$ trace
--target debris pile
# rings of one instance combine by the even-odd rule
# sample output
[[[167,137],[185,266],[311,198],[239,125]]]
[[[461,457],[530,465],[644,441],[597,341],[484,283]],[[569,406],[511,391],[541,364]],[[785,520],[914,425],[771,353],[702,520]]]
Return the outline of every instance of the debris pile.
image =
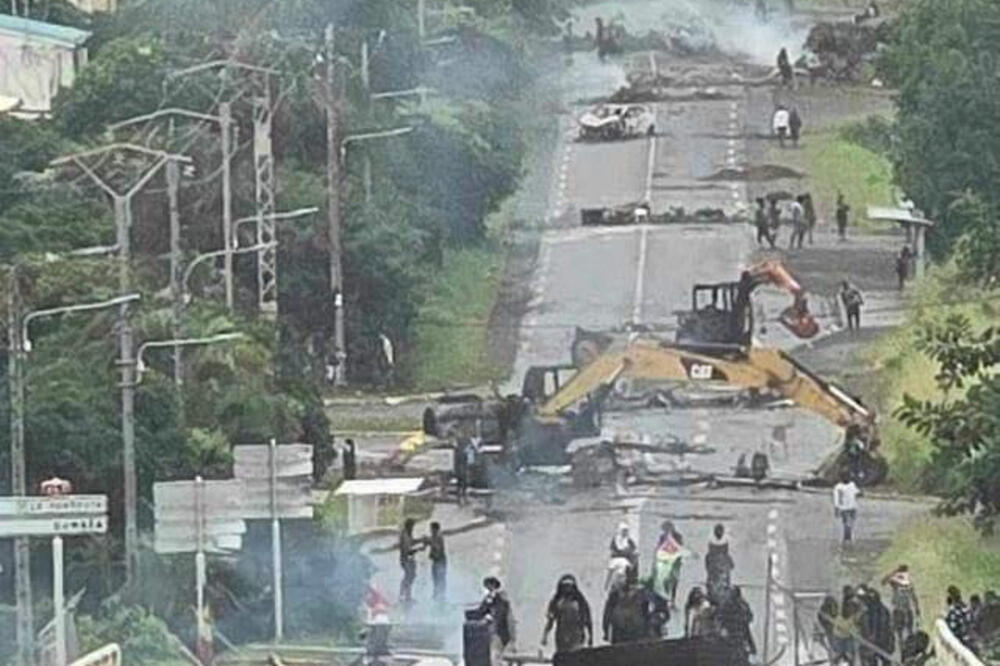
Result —
[[[836,80],[855,81],[859,79],[862,65],[870,60],[876,53],[880,43],[884,43],[888,37],[889,23],[883,20],[860,23],[849,22],[825,22],[816,24],[810,31],[805,44],[806,48],[818,58],[819,64],[816,68],[822,76]],[[799,64],[806,64],[804,59]]]

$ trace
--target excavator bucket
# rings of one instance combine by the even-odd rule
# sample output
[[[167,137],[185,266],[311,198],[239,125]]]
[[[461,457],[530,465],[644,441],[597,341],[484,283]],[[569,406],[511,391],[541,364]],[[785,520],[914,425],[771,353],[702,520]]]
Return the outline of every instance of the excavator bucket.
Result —
[[[784,308],[779,317],[779,322],[798,338],[804,339],[808,339],[817,335],[820,329],[819,325],[811,313],[795,305]]]

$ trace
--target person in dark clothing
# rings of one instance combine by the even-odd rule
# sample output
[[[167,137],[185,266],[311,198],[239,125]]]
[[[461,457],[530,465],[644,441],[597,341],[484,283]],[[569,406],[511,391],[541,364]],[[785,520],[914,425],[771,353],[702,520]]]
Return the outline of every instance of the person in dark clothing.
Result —
[[[491,661],[495,664],[501,663],[501,655],[513,642],[515,638],[513,614],[510,601],[506,594],[501,588],[501,582],[496,577],[490,576],[483,580],[485,595],[478,609],[477,616],[490,620],[492,629],[491,648]]]
[[[762,245],[762,241],[767,241],[772,249],[776,246],[770,232],[767,209],[765,207],[765,200],[762,198],[756,198],[757,207],[754,212],[754,223],[756,230],[756,241],[758,246]]]
[[[731,587],[730,593],[718,612],[719,625],[724,635],[739,644],[746,654],[752,655],[757,653],[751,630],[753,615],[749,605],[742,596],[740,585]]]
[[[460,506],[465,504],[467,500],[470,472],[467,460],[466,448],[467,440],[461,439],[456,441],[453,451],[453,470],[456,481],[456,494],[457,502]]]
[[[836,210],[835,214],[839,240],[846,240],[846,232],[848,224],[848,215],[850,207],[846,202],[844,198],[843,193],[838,191],[836,203]]]
[[[968,647],[973,650],[973,639],[971,629],[971,617],[968,608],[962,599],[960,590],[954,586],[950,586],[947,591],[947,600],[948,609],[944,620],[954,637]]]
[[[777,57],[777,66],[779,70],[783,86],[790,86],[792,83],[793,71],[786,48],[782,47]]]
[[[646,592],[638,583],[638,572],[634,569],[628,569],[624,585],[612,589],[605,603],[602,621],[603,636],[605,641],[615,644],[645,640],[649,634],[651,615],[651,604]]]
[[[721,524],[716,524],[713,530],[713,538],[710,540],[705,558],[707,589],[707,598],[714,605],[719,606],[728,595],[731,582],[731,573],[734,568],[734,563],[730,554],[728,540],[725,534],[725,527]]]
[[[802,125],[803,125],[801,117],[796,107],[792,107],[790,111],[789,120],[789,131],[790,137],[794,146],[797,146],[801,132]]]
[[[769,242],[773,245],[777,242],[779,227],[780,229],[780,214],[776,199],[770,199],[768,211],[768,218],[770,230],[770,237]]]
[[[840,293],[840,297],[845,308],[848,328],[849,330],[856,331],[860,329],[860,311],[861,307],[864,303],[864,299],[860,291],[846,280],[843,281]]]
[[[544,647],[552,630],[555,627],[555,653],[573,651],[593,644],[593,624],[589,605],[577,585],[575,577],[570,574],[565,574],[559,579],[556,590],[547,607],[546,622],[541,642]]]
[[[354,480],[357,474],[356,455],[356,448],[354,440],[349,438],[345,440],[345,444],[342,453],[343,474],[344,480]]]
[[[834,624],[839,614],[839,606],[836,598],[832,595],[827,595],[823,601],[819,610],[817,617],[816,631],[814,635],[814,639],[821,643],[827,651],[829,664],[835,664],[837,660],[836,645],[834,635]]]
[[[892,625],[892,617],[888,608],[882,603],[879,593],[875,590],[866,587],[864,597],[865,610],[862,617],[861,635],[870,645],[860,645],[860,651],[861,659],[863,666],[887,666],[890,662],[884,655],[892,655],[895,650],[895,637]],[[879,649],[881,653],[871,648],[871,644]]]
[[[930,647],[930,638],[928,634],[922,630],[918,630],[908,637],[902,645],[900,658],[903,666],[924,666],[934,654]]]
[[[701,587],[695,586],[689,594],[685,607],[685,636],[690,637],[706,636],[715,633],[715,608]]]
[[[598,55],[600,60],[604,60],[607,52],[606,43],[606,36],[603,21],[599,16],[595,20],[595,36]]]
[[[817,222],[817,216],[813,200],[810,193],[806,193],[802,195],[802,203],[806,225],[809,245],[812,245],[814,241],[814,232]]]
[[[430,525],[430,535],[427,540],[433,585],[433,599],[440,604],[445,599],[447,583],[447,558],[444,537],[442,533],[440,523],[433,521]]]
[[[414,518],[406,518],[400,532],[398,544],[400,563],[403,573],[399,591],[399,601],[404,604],[412,604],[412,587],[415,580],[417,567],[415,555],[425,547],[423,541],[415,538],[413,534],[415,523]]]
[[[912,255],[909,246],[904,245],[895,261],[895,270],[898,281],[898,287],[899,291],[903,291],[906,280],[909,274],[909,269],[912,258]]]

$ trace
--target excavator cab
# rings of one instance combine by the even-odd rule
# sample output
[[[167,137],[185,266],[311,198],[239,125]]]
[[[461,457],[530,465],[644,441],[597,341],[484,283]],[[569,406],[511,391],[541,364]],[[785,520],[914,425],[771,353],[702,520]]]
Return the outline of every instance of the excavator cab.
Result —
[[[678,320],[677,342],[681,344],[709,344],[750,345],[753,328],[753,319],[752,310],[749,306],[749,287],[741,281],[706,284],[696,284],[692,289],[692,307],[690,311],[678,312]]]

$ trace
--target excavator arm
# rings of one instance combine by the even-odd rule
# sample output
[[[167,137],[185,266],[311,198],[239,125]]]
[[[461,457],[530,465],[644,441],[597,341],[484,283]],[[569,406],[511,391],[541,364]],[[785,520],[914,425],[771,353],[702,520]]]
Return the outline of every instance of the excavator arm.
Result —
[[[600,387],[612,384],[620,378],[660,381],[675,380],[685,382],[722,384],[761,391],[769,390],[813,411],[842,428],[872,420],[871,412],[840,388],[823,380],[780,350],[731,346],[693,346],[674,345],[650,339],[638,339],[620,349],[610,348],[580,370],[555,393],[547,398],[538,411],[541,416],[555,416],[577,403]]]

